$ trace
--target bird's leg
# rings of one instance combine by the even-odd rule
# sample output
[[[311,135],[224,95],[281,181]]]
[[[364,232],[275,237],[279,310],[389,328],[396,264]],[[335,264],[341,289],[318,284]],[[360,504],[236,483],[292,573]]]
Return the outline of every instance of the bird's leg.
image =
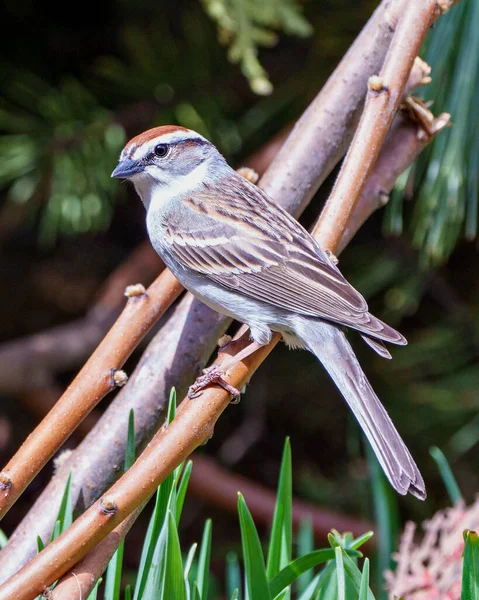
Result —
[[[203,375],[199,376],[189,388],[188,393],[188,397],[191,399],[195,398],[201,395],[202,391],[211,385],[216,384],[220,386],[233,396],[233,398],[238,398],[240,395],[240,391],[223,379],[224,371],[216,365],[213,365],[203,370]]]
[[[237,346],[243,346],[245,339],[250,339],[250,332],[248,328],[246,328],[242,331],[240,336],[234,339],[227,335],[222,336],[218,341],[219,348],[218,353],[220,355],[229,355],[233,354]]]
[[[190,387],[188,393],[188,398],[195,398],[200,395],[202,391],[212,384],[216,384],[222,387],[235,398],[239,398],[240,394],[239,390],[225,381],[224,376],[226,371],[240,362],[264,345],[257,342],[252,341],[249,345],[228,360],[226,360],[219,365],[213,365],[203,370],[203,375],[199,376],[196,380]]]

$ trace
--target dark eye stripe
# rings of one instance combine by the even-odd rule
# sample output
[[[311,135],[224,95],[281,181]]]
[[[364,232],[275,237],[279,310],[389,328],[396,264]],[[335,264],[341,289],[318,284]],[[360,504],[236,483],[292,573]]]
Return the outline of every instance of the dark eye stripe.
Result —
[[[186,146],[194,147],[195,146],[203,146],[210,145],[209,141],[199,138],[190,138],[183,140],[177,140],[165,143],[158,143],[152,151],[145,157],[144,162],[149,164],[155,162],[159,157],[162,158],[166,156],[169,152],[167,151],[164,155],[159,155],[155,152],[159,146],[166,147],[170,150],[175,148],[179,146],[185,147]]]

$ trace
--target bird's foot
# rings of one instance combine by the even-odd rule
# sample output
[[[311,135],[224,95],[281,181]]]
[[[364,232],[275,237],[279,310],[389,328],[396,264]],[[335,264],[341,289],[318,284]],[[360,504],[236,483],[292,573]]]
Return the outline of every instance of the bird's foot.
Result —
[[[199,376],[193,384],[189,387],[188,396],[191,399],[198,397],[202,392],[205,389],[211,385],[216,384],[220,386],[233,396],[233,404],[235,399],[239,399],[240,395],[240,391],[223,379],[224,371],[220,370],[217,366],[214,365],[203,370],[203,375]]]

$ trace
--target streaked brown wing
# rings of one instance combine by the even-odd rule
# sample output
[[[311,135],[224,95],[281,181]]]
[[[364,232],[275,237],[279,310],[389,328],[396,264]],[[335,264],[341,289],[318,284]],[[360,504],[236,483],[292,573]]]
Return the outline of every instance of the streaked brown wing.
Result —
[[[203,222],[203,227],[187,228],[173,221],[167,224],[167,232],[170,251],[180,262],[225,287],[261,301],[302,314],[324,318],[360,329],[369,322],[368,308],[364,299],[346,280],[301,225],[257,188],[241,179],[235,186],[225,185],[222,189],[221,204],[216,196],[204,192],[184,201],[188,208],[198,213],[198,222]]]

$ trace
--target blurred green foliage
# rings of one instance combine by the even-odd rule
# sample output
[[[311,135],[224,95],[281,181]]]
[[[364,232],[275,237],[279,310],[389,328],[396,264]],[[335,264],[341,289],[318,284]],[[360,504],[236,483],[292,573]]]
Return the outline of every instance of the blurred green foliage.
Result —
[[[37,75],[14,66],[0,63],[0,78],[4,83],[0,97],[0,188],[6,189],[8,201],[29,206],[28,221],[38,226],[40,241],[52,245],[58,233],[77,234],[105,229],[109,226],[114,212],[118,186],[109,176],[130,128],[134,133],[160,122],[174,122],[199,131],[217,143],[227,155],[233,154],[262,127],[264,121],[291,103],[291,95],[274,97],[263,109],[257,104],[253,115],[238,110],[244,103],[236,92],[228,88],[231,72],[205,15],[198,4],[176,14],[173,28],[167,12],[147,12],[147,6],[132,9],[118,0],[117,9],[122,19],[117,31],[118,51],[97,57],[89,74],[82,77],[64,76],[53,86]],[[259,4],[250,0],[227,1],[203,2],[204,10],[217,21],[221,40],[229,45],[229,60],[241,63],[243,72],[257,94],[272,90],[271,84],[257,57],[257,46],[272,45],[279,41],[273,30],[303,36],[311,33],[311,27],[301,14],[301,6],[294,0],[281,0]]]
[[[273,91],[273,87],[257,57],[257,46],[271,47],[277,43],[277,36],[271,29],[281,30],[286,33],[303,37],[309,36],[312,32],[312,28],[302,15],[300,11],[300,4],[294,0],[264,0],[260,2],[253,0],[201,0],[210,16],[218,23],[219,39],[221,43],[229,46],[229,58],[232,63],[240,63],[243,74],[249,79],[252,90],[257,94],[266,95]]]
[[[29,205],[32,217],[40,210],[40,237],[45,242],[51,242],[59,230],[69,233],[80,233],[108,227],[113,212],[116,187],[109,176],[110,167],[125,141],[125,133],[122,127],[113,122],[111,112],[103,108],[83,84],[72,78],[64,81],[57,87],[50,86],[33,74],[26,72],[15,72],[10,76],[8,85],[4,88],[0,111],[0,128],[5,132],[0,138],[0,186],[8,188],[8,199],[16,203]]]
[[[404,198],[413,198],[410,222],[410,230],[414,246],[420,250],[424,264],[441,264],[448,258],[462,235],[470,241],[477,237],[477,220],[479,201],[479,136],[477,130],[477,111],[479,92],[479,38],[475,27],[479,21],[479,2],[475,0],[463,0],[439,20],[427,39],[424,58],[432,66],[432,81],[421,93],[426,101],[431,102],[433,113],[449,112],[452,117],[452,126],[439,134],[420,156],[413,167],[400,180],[386,213],[386,227],[392,233],[401,234],[403,227]]]

